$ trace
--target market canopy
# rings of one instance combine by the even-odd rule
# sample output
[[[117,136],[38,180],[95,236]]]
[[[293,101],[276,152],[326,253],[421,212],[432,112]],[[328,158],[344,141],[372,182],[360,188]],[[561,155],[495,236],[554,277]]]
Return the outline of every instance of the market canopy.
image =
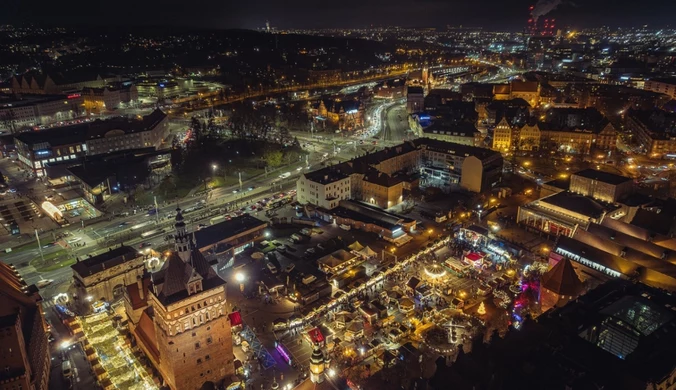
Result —
[[[356,241],[347,247],[351,250],[354,251],[361,251],[364,247],[362,244],[357,241]]]
[[[376,255],[378,254],[369,247],[367,246],[365,247],[359,251],[359,254],[365,257],[371,257]]]
[[[236,326],[242,324],[242,320],[241,315],[239,311],[235,311],[237,312],[233,312],[228,315],[229,318],[231,323],[231,326]]]
[[[308,334],[313,343],[320,343],[324,341],[325,340],[324,336],[320,330],[319,328],[314,328],[309,331],[308,330]]]

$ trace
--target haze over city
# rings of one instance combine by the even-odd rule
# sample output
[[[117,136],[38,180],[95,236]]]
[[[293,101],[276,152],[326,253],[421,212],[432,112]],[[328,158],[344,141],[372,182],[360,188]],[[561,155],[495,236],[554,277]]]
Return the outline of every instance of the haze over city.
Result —
[[[672,1],[544,0],[535,1],[371,0],[350,3],[256,0],[248,2],[125,0],[109,3],[8,0],[0,16],[0,366],[0,389],[329,390],[674,389],[676,378],[676,118],[676,3]]]

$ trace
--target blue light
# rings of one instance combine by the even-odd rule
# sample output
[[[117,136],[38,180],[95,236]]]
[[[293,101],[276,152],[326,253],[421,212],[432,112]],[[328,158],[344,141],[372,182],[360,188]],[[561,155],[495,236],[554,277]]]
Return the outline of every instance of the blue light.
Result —
[[[164,83],[160,83],[159,85],[162,89],[163,87],[164,89],[165,85]]]
[[[37,151],[36,154],[39,155],[45,155],[51,153],[48,151]]]

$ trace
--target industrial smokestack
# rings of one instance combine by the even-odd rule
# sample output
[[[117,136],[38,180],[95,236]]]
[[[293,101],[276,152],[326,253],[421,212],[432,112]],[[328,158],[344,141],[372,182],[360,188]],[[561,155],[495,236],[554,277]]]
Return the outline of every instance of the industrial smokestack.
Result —
[[[562,0],[539,0],[534,7],[532,13],[535,23],[537,23],[538,18],[545,15],[554,10],[561,4]]]

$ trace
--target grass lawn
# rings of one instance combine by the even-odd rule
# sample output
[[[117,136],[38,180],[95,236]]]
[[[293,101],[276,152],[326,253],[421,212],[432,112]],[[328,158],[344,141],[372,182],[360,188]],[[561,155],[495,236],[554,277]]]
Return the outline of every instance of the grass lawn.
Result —
[[[265,172],[264,169],[261,169],[253,167],[243,167],[239,169],[233,168],[232,173],[228,174],[224,177],[219,175],[220,176],[214,176],[208,183],[209,188],[215,188],[233,186],[239,184],[239,176],[238,172],[241,172],[242,181],[248,180]]]
[[[15,247],[12,248],[11,254],[14,254],[27,250],[37,249],[38,247],[37,242],[33,241],[22,245]]]
[[[67,251],[62,249],[52,253],[44,255],[44,261],[39,255],[34,259],[29,264],[35,268],[37,272],[47,272],[66,267],[68,267],[76,262],[76,259],[70,258]]]

